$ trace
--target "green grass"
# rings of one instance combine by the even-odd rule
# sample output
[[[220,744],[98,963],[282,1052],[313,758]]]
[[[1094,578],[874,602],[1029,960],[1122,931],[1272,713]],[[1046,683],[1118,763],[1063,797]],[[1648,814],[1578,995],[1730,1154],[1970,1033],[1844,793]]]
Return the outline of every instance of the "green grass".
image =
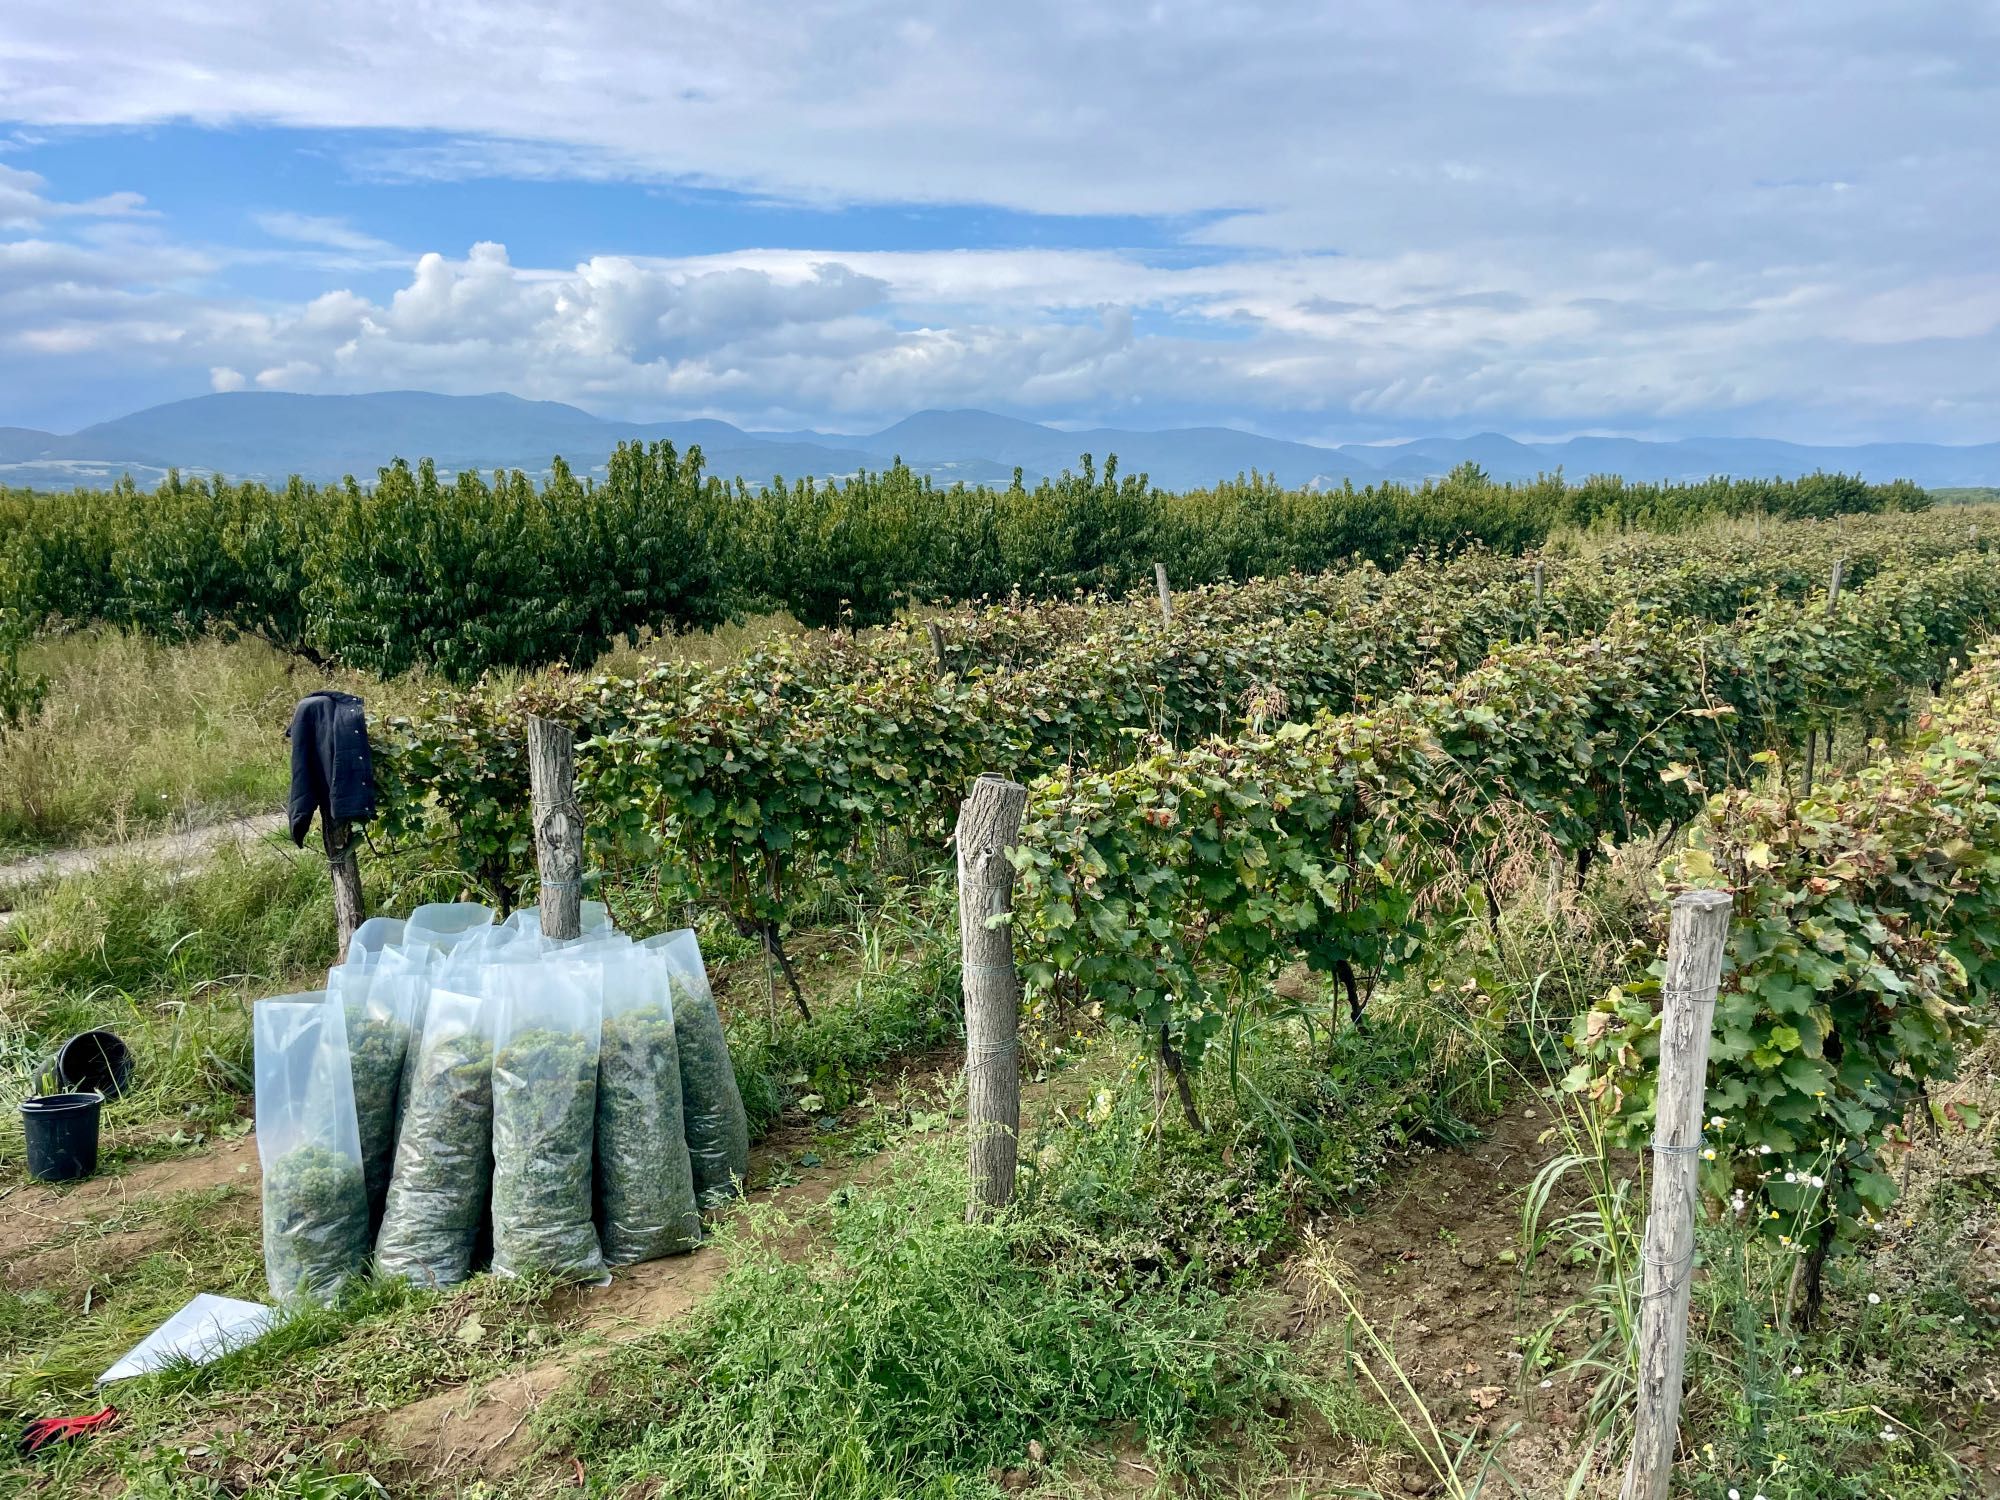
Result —
[[[994,1494],[993,1471],[1032,1467],[1030,1441],[1056,1460],[1116,1438],[1141,1446],[1162,1469],[1198,1481],[1229,1448],[1233,1457],[1270,1439],[1275,1405],[1288,1390],[1288,1358],[1280,1343],[1256,1329],[1251,1307],[1184,1271],[1134,1300],[1102,1278],[1076,1227],[1048,1214],[1017,1214],[977,1226],[963,1223],[964,1174],[935,1153],[908,1162],[892,1184],[836,1201],[822,1252],[793,1262],[770,1248],[785,1236],[753,1218],[728,1241],[731,1275],[689,1325],[618,1352],[549,1423],[547,1439],[579,1457],[603,1485],[651,1477],[667,1492],[850,1500]]]
[[[754,1140],[767,1132],[785,1109],[811,1099],[810,1113],[836,1114],[858,1100],[895,1062],[955,1044],[963,1035],[955,908],[945,887],[886,882],[877,908],[851,902],[838,926],[839,942],[822,948],[801,966],[815,1016],[809,1025],[796,1016],[781,979],[774,1025],[760,958],[747,956],[748,945],[736,946],[735,988],[726,1011],[730,1045]],[[733,948],[704,938],[705,952]]]
[[[64,879],[33,895],[17,916],[0,957],[0,1104],[9,1109],[30,1090],[33,1074],[64,1038],[87,1029],[115,1030],[133,1051],[134,1071],[130,1093],[105,1108],[105,1164],[190,1145],[220,1129],[236,1130],[250,1095],[250,1003],[259,996],[321,986],[336,943],[324,861],[286,851],[225,848],[199,870],[184,875],[131,859]],[[0,1175],[19,1171],[17,1137],[0,1139]]]
[[[761,958],[719,935],[709,944],[747,1102],[758,1127],[818,1125],[805,1156],[895,1151],[896,1166],[801,1221],[760,1209],[724,1229],[729,1272],[717,1293],[677,1326],[584,1365],[540,1427],[544,1464],[504,1488],[528,1494],[582,1460],[593,1493],[711,1493],[743,1497],[989,1496],[1003,1477],[1046,1494],[1090,1493],[1112,1450],[1139,1458],[1180,1494],[1248,1492],[1289,1472],[1295,1444],[1333,1437],[1385,1452],[1435,1445],[1458,1493],[1472,1493],[1489,1447],[1426,1429],[1421,1406],[1364,1388],[1345,1346],[1278,1338],[1266,1290],[1313,1225],[1393,1174],[1405,1153],[1461,1141],[1510,1090],[1540,1087],[1561,1057],[1562,1019],[1635,962],[1639,913],[1654,897],[1640,856],[1601,867],[1584,898],[1518,888],[1498,932],[1468,922],[1456,946],[1373,999],[1364,1026],[1327,1028],[1337,996],[1259,997],[1198,1077],[1203,1134],[1156,1109],[1149,1075],[1120,1031],[1030,1039],[1057,1084],[1036,1103],[1016,1210],[981,1226],[963,1223],[964,1171],[934,1082],[878,1105],[871,1094],[912,1057],[958,1043],[956,921],[948,885],[884,880],[865,905],[823,892],[820,928],[795,939],[816,1020],[766,1008]],[[1682,1478],[1695,1496],[1928,1500],[1977,1492],[1951,1452],[1993,1419],[1971,1394],[1995,1365],[1995,1178],[1987,1123],[1984,1155],[1924,1140],[1903,1224],[1833,1270],[1824,1329],[1798,1336],[1776,1318],[1785,1268],[1723,1226],[1708,1229],[1687,1409],[1700,1443]],[[0,1002],[10,1088],[46,1044],[88,1024],[112,1024],[136,1044],[143,1089],[113,1112],[115,1158],[241,1124],[250,997],[309,982],[332,950],[331,914],[319,861],[227,853],[191,877],[123,864],[37,892],[0,961]],[[353,1493],[335,1468],[376,1466],[403,1494],[427,1488],[368,1452],[335,1458],[325,1435],[366,1412],[481,1379],[571,1344],[578,1332],[544,1287],[483,1276],[442,1297],[368,1284],[228,1360],[124,1387],[119,1434],[0,1479],[161,1495]],[[0,1417],[84,1407],[91,1377],[196,1290],[261,1293],[254,1202],[229,1187],[163,1201],[135,1197],[71,1232],[0,1305]],[[1628,1193],[1587,1236],[1555,1240],[1607,1368],[1628,1359],[1608,1297],[1591,1299],[1592,1255],[1629,1250],[1643,1193]],[[1581,1178],[1607,1190],[1630,1172],[1583,1130],[1567,1140]],[[1991,1058],[1965,1101],[1994,1117]]]

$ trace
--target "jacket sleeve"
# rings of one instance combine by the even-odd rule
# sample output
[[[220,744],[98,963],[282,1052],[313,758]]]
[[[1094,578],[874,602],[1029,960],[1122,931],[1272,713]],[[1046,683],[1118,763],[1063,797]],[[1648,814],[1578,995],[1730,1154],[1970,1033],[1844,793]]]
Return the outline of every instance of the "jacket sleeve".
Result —
[[[315,810],[321,804],[318,783],[316,716],[313,699],[309,697],[298,704],[286,734],[290,744],[290,785],[287,810],[289,830],[295,844],[302,847]]]

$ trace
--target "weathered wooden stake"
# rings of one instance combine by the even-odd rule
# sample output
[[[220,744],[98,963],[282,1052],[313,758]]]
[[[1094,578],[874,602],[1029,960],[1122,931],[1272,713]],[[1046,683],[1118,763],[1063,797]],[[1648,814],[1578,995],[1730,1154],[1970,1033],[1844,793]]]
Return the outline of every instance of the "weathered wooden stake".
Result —
[[[1708,1054],[1732,899],[1718,890],[1683,893],[1673,901],[1664,985],[1650,1203],[1644,1241],[1636,1423],[1620,1500],[1663,1500],[1669,1492],[1677,1441],[1694,1253],[1694,1221]]]
[[[1535,606],[1538,617],[1542,611],[1544,603],[1544,562],[1538,559],[1533,565],[1533,582]]]
[[[1172,626],[1172,603],[1167,571],[1163,562],[1156,562],[1155,567],[1156,585],[1163,624]]]
[[[966,1019],[970,1190],[967,1220],[975,1221],[1013,1201],[1016,1177],[1020,1107],[1020,1080],[1018,1046],[1020,986],[1014,963],[1011,917],[1015,872],[1007,853],[1018,841],[1027,796],[1026,787],[993,773],[979,777],[960,809],[956,826],[964,1004]]]
[[[1837,613],[1838,603],[1844,578],[1844,557],[1837,557],[1832,565],[1827,610],[1829,618]]]
[[[543,935],[555,939],[579,938],[584,823],[576,795],[575,742],[571,729],[538,716],[529,716],[527,730],[533,830],[538,865],[540,918]]]
[[[927,623],[927,631],[933,652],[937,670],[941,673],[945,671],[947,666],[947,652],[945,638],[940,624],[934,620]]]
[[[363,891],[356,852],[356,824],[349,820],[328,820],[322,813],[321,824],[322,843],[331,878],[337,927],[338,963],[345,963],[352,935],[365,918]]]

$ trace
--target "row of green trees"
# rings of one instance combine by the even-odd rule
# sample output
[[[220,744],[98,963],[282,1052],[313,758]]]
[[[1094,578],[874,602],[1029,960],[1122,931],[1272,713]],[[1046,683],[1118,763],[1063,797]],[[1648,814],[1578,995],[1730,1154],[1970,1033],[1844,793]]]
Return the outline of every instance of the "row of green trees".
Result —
[[[1910,483],[1868,484],[1851,477],[1633,485],[1607,478],[1501,485],[1468,465],[1437,483],[1291,490],[1254,475],[1199,492],[1171,493],[1084,456],[1077,469],[1031,487],[941,487],[903,466],[837,483],[726,484],[704,473],[701,453],[664,444],[620,446],[602,478],[579,479],[560,459],[540,485],[519,472],[441,478],[430,463],[386,467],[374,485],[257,484],[172,477],[152,493],[131,486],[58,494],[0,490],[0,593],[30,622],[103,620],[171,638],[218,627],[261,634],[283,648],[391,675],[421,665],[463,682],[491,668],[591,661],[622,633],[700,629],[740,614],[783,608],[810,626],[879,624],[910,603],[1134,588],[1162,561],[1178,586],[1330,568],[1358,559],[1393,567],[1415,551],[1447,555],[1475,544],[1516,553],[1567,527],[1674,529],[1723,514],[1795,518],[1924,509],[1930,497]]]

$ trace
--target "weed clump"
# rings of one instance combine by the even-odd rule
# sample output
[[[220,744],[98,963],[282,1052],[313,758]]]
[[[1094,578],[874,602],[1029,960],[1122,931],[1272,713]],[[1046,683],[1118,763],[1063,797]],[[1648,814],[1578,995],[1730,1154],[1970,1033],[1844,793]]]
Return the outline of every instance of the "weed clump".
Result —
[[[266,1272],[273,1297],[281,1301],[301,1295],[328,1301],[348,1278],[366,1266],[370,1247],[368,1204],[361,1170],[352,1159],[323,1145],[305,1144],[285,1153],[266,1175],[263,1186],[263,1235]]]
[[[592,1278],[605,1272],[591,1207],[598,1062],[594,1037],[539,1026],[518,1033],[495,1055],[493,1070],[493,1218],[495,1270],[517,1274],[544,1272],[567,1278]]]
[[[675,1020],[664,1007],[655,1003],[604,1018],[596,1095],[596,1171],[598,1218],[604,1256],[613,1265],[629,1264],[691,1249],[699,1242],[700,1228],[693,1175],[684,1133],[682,1088]]]

